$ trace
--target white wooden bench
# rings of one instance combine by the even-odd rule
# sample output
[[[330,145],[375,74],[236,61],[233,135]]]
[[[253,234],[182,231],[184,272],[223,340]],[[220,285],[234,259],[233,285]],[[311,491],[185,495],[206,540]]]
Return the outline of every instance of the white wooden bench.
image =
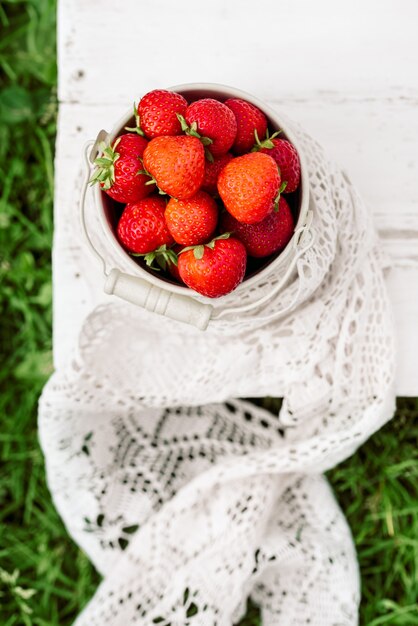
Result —
[[[399,361],[397,380],[397,395],[418,396],[418,39],[416,33],[418,6],[414,0],[397,3],[391,0],[354,0],[343,5],[329,0],[265,0],[257,3],[249,0],[214,0],[210,2],[145,0],[103,1],[60,0],[58,17],[59,87],[60,106],[56,158],[55,236],[54,247],[54,355],[56,368],[67,362],[83,318],[100,301],[104,300],[101,275],[80,238],[77,220],[83,145],[102,128],[109,129],[140,95],[151,89],[187,82],[214,82],[232,85],[255,94],[301,123],[349,173],[351,178],[370,205],[385,248],[394,262],[387,283],[393,303],[398,333]],[[75,260],[80,258],[85,266],[81,276]]]

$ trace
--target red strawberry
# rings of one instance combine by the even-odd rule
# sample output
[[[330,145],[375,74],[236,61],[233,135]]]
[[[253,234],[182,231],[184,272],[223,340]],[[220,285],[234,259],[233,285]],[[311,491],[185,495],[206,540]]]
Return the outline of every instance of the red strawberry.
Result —
[[[184,115],[188,104],[184,97],[179,94],[165,90],[154,90],[144,95],[141,99],[138,106],[139,125],[140,127],[139,132],[143,132],[148,138],[155,138],[161,136],[181,135],[181,126],[176,114]]]
[[[208,147],[209,152],[215,157],[225,154],[231,147],[235,139],[237,128],[235,117],[231,110],[222,103],[212,98],[205,98],[194,102],[188,106],[185,115],[185,119],[188,125],[193,129],[195,124],[198,134],[205,138],[209,138],[212,142]]]
[[[187,199],[194,195],[200,187],[203,180],[205,164],[204,149],[202,144],[197,138],[184,135],[176,137],[159,137],[150,141],[144,153],[143,160],[146,170],[152,175],[160,190],[178,199]]]
[[[202,190],[206,191],[211,194],[217,194],[217,181],[220,173],[225,166],[231,161],[233,157],[229,152],[225,154],[216,158],[211,162],[206,159],[205,166],[205,170],[204,179],[202,185]]]
[[[301,173],[300,160],[295,147],[287,140],[282,139],[272,138],[264,142],[259,143],[260,147],[269,142],[271,143],[266,147],[261,147],[260,152],[270,155],[275,161],[280,169],[281,179],[287,185],[283,190],[284,193],[290,193],[295,191],[299,187]]]
[[[178,268],[181,278],[188,287],[205,296],[213,298],[225,295],[235,289],[242,281],[245,275],[247,254],[244,245],[237,239],[231,237],[227,239],[223,238],[215,239],[209,244],[198,246],[193,249],[187,249],[179,254],[178,263]]]
[[[91,184],[100,183],[101,188],[111,197],[119,203],[130,203],[139,201],[149,195],[155,187],[149,184],[150,178],[142,172],[143,166],[140,160],[148,143],[144,138],[132,135],[123,135],[114,142],[112,147],[101,144],[102,155],[95,160],[96,170],[90,181]],[[122,147],[119,153],[119,146]]]
[[[221,172],[218,179],[218,190],[227,210],[239,221],[248,224],[256,223],[262,220],[272,211],[279,192],[281,180],[277,166],[274,160],[267,155],[256,152],[237,157],[228,163]]]
[[[209,195],[203,191],[199,191],[189,199],[185,200],[178,200],[172,197],[168,202],[165,213],[165,218],[169,231],[176,242],[187,246],[200,244],[204,243],[210,239],[214,232],[217,224],[218,214],[218,209],[215,200]]]
[[[294,230],[294,220],[289,206],[286,200],[280,196],[278,211],[273,211],[266,217],[262,221],[255,224],[244,224],[240,222],[227,212],[222,215],[222,229],[230,232],[242,242],[246,248],[248,255],[255,257],[264,257],[272,254],[284,248],[292,237]]]
[[[232,148],[236,154],[240,155],[250,151],[254,145],[256,135],[261,141],[265,137],[267,129],[267,119],[262,111],[250,103],[244,100],[236,98],[225,100],[225,105],[229,107],[233,112],[237,122],[237,134]]]
[[[126,206],[120,218],[117,229],[118,238],[121,243],[129,252],[141,254],[146,254],[155,250],[162,245],[172,245],[174,242],[169,232],[165,221],[164,214],[166,203],[164,199],[158,196],[154,196]]]
[[[145,149],[148,144],[148,140],[138,134],[130,133],[126,133],[117,138],[113,146],[114,151],[117,146],[117,152],[121,157],[132,156],[141,159],[143,155]]]

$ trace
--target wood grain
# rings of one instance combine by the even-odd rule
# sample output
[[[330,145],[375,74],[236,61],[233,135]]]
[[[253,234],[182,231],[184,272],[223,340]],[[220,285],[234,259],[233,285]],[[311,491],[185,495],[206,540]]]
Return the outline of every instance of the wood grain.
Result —
[[[60,0],[59,35],[60,99],[67,102],[130,102],[135,94],[158,87],[190,82],[213,82],[234,85],[256,94],[263,99],[303,94],[308,97],[315,92],[332,92],[369,96],[375,93],[396,96],[417,96],[418,80],[414,65],[417,57],[416,28],[417,9],[415,0],[351,0],[342,4],[331,0],[264,0],[258,3],[251,0],[214,0],[210,2],[155,0],[125,0],[122,5],[110,0]]]
[[[102,128],[109,130],[117,119],[147,90],[185,82],[215,82],[234,85],[257,95],[304,126],[346,171],[372,209],[385,251],[390,255],[392,268],[387,278],[398,331],[399,361],[397,383],[398,395],[418,395],[418,231],[418,73],[416,69],[418,39],[415,35],[418,7],[414,0],[370,0],[366,3],[355,0],[343,6],[328,0],[269,0],[256,4],[249,0],[213,0],[210,4],[184,0],[177,2],[125,0],[122,8],[110,0],[59,0],[59,86],[60,108],[57,143],[54,254],[54,362],[58,368],[70,358],[83,317],[106,297],[102,292],[102,280],[99,269],[83,246],[78,221],[78,196],[82,175],[82,146]]]

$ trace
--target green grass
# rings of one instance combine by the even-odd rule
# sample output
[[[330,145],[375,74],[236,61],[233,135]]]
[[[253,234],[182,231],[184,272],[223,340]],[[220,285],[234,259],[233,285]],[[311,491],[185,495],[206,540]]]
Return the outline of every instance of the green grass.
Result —
[[[0,22],[3,35],[0,41],[0,203],[0,288],[1,330],[0,407],[2,418],[0,437],[1,461],[0,478],[0,623],[5,626],[30,624],[54,626],[70,624],[94,592],[99,578],[85,556],[68,537],[51,501],[45,482],[43,460],[37,440],[36,427],[37,398],[51,370],[51,279],[50,252],[52,229],[53,159],[56,113],[55,8],[53,0],[35,0],[23,2],[0,2]],[[418,400],[399,400],[396,417],[354,456],[328,474],[352,528],[359,556],[363,584],[362,625],[418,626],[417,583],[418,557],[418,459],[416,445],[418,438]],[[256,607],[252,607],[242,624],[253,626],[260,623]]]

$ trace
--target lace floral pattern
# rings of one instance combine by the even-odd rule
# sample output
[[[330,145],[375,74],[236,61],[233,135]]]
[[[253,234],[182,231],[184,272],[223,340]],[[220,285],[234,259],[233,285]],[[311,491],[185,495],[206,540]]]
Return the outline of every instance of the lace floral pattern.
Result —
[[[72,365],[52,376],[41,398],[39,416],[40,439],[45,453],[50,490],[70,533],[89,556],[105,579],[77,621],[77,626],[142,624],[168,626],[230,626],[242,616],[248,595],[261,607],[263,626],[339,626],[356,624],[359,599],[358,571],[350,531],[321,473],[347,457],[394,413],[394,348],[392,320],[381,267],[380,248],[367,211],[345,175],[325,158],[319,145],[296,128],[308,164],[315,241],[297,262],[297,277],[269,302],[239,315],[222,313],[227,308],[260,300],[281,277],[271,273],[238,297],[234,292],[215,305],[218,316],[204,333],[122,303],[100,306],[86,319]],[[286,393],[278,416],[238,398],[277,395],[283,388]]]

